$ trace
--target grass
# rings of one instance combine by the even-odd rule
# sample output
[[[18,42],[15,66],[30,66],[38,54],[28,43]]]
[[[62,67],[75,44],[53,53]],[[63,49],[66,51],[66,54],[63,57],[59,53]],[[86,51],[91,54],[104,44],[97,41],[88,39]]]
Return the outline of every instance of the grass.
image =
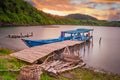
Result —
[[[79,68],[75,69],[71,71],[70,71],[60,74],[59,79],[57,79],[48,75],[47,73],[43,73],[41,76],[41,80],[120,80],[120,75],[110,74],[105,73],[95,72],[92,70],[91,70],[84,68]],[[8,71],[9,69],[13,70],[17,70],[21,68],[20,67],[25,65],[29,63],[26,63],[17,59],[13,58],[12,59],[9,55],[12,51],[13,53],[13,51],[6,49],[0,49],[0,80],[16,80],[17,76],[19,73],[20,72],[14,72]],[[66,74],[71,74],[68,76],[64,75]]]
[[[14,70],[19,70],[21,66],[23,66],[27,64],[25,62],[21,62],[18,60],[14,58],[9,59],[9,60],[4,58],[2,59],[0,59],[0,71]]]
[[[7,71],[4,71],[0,72],[0,80],[16,80],[18,73],[19,72],[11,72]]]
[[[15,58],[9,56],[9,54],[13,52],[12,50],[6,49],[2,48],[4,49],[0,49],[0,70],[4,70],[2,71],[6,70],[5,71],[10,69],[15,70],[17,70],[21,68],[19,67],[26,65],[27,63],[19,60]]]
[[[2,48],[0,50],[0,56],[8,55],[9,54],[13,52],[13,51],[8,49]]]
[[[0,49],[0,80],[2,79],[3,80],[16,80],[16,78],[18,74],[18,72],[12,72],[8,70],[19,70],[21,66],[23,66],[27,64],[28,63],[26,63],[15,58],[9,56],[9,54],[13,52],[12,50],[6,49]]]
[[[53,77],[52,77],[45,73],[44,72],[41,76],[41,80],[57,80]]]
[[[46,74],[45,73],[41,75],[41,80],[120,80],[120,75],[114,74],[110,73],[112,74],[97,72],[93,72],[95,71],[84,68],[78,68],[76,69],[75,69],[71,71],[60,74],[59,78],[60,77],[61,78],[57,79],[52,77]],[[67,77],[66,77],[63,75],[67,73],[68,74],[72,74],[73,79],[72,77],[71,79],[71,76]]]
[[[61,76],[60,77],[59,79],[57,78],[53,78],[55,77],[50,76],[46,73],[43,73],[41,76],[41,80],[68,80],[70,80],[66,78]]]
[[[74,70],[71,72],[75,75],[76,75],[77,80],[81,80],[79,79],[84,80],[120,80],[120,75],[116,75],[111,73],[112,74],[98,72],[93,72],[95,71],[84,68],[79,68]]]

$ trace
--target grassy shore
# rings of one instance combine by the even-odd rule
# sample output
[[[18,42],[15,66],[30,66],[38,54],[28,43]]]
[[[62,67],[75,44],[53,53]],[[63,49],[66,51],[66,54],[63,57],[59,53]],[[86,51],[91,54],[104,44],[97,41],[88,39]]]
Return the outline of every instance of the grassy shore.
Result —
[[[84,68],[78,68],[76,69],[75,69],[71,71],[63,73],[59,75],[59,78],[55,79],[57,78],[52,77],[45,73],[44,72],[41,76],[41,80],[120,80],[120,75],[111,74],[105,73],[95,72],[92,70],[91,70]],[[29,64],[22,61],[16,59],[9,56],[9,54],[13,52],[12,50],[6,49],[0,49],[0,80],[16,80],[17,76],[19,73],[17,70],[19,70],[21,66],[22,66]],[[16,70],[14,71],[11,70]]]

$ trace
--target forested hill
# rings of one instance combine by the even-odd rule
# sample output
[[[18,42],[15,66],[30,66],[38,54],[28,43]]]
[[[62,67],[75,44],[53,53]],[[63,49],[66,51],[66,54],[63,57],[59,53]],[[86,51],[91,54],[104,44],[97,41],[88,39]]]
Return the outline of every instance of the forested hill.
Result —
[[[0,0],[0,26],[8,26],[23,25],[41,25],[56,24],[67,24],[72,25],[70,24],[77,25],[75,24],[80,25],[90,25],[105,26],[120,26],[120,23],[118,22],[111,22],[101,21],[88,19],[86,20],[80,20],[68,18],[63,17],[59,16],[51,15],[38,10],[27,2],[26,2],[23,0]]]
[[[38,10],[23,0],[0,0],[0,25],[33,25],[48,24],[67,24],[67,23],[72,21],[67,19],[66,19],[63,17],[57,16],[53,16],[49,14],[47,14],[43,12]]]
[[[70,18],[80,20],[97,20],[97,19],[93,17],[88,15],[80,14],[76,13],[78,14],[71,14],[66,16],[66,18]]]

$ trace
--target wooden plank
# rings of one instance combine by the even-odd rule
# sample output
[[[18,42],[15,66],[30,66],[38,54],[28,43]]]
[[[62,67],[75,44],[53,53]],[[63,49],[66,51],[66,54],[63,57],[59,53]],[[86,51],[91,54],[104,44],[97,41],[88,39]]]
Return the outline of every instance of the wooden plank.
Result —
[[[27,62],[32,63],[41,58],[44,57],[57,50],[59,50],[68,46],[73,46],[74,45],[83,43],[83,41],[79,41],[65,40],[67,41],[58,42],[44,45],[40,46],[32,47],[33,48],[28,48],[18,52],[14,53],[13,53],[10,55],[19,59]]]

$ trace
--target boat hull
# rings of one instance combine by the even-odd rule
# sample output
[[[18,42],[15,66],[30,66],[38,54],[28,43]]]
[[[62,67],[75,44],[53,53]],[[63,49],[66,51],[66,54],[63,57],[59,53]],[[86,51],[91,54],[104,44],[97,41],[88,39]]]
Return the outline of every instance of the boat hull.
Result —
[[[71,39],[69,37],[62,39],[61,38],[59,39],[60,38],[56,39],[42,40],[32,40],[22,39],[23,42],[29,47],[40,46],[41,45],[48,44],[52,43],[59,42],[67,40],[73,40],[84,41],[88,41],[92,38],[94,38],[92,36],[88,38],[86,37],[81,38]]]
[[[40,46],[41,45],[53,43],[63,41],[59,39],[55,39],[45,40],[32,40],[22,39],[23,42],[29,47]]]
[[[76,30],[62,31],[60,37],[55,39],[41,40],[32,40],[22,39],[28,47],[40,46],[41,45],[48,44],[52,43],[59,42],[67,40],[73,40],[84,41],[88,41],[92,38],[94,37],[90,34],[90,31],[93,31],[93,29],[76,29]],[[68,36],[65,35],[66,33],[67,35]]]

